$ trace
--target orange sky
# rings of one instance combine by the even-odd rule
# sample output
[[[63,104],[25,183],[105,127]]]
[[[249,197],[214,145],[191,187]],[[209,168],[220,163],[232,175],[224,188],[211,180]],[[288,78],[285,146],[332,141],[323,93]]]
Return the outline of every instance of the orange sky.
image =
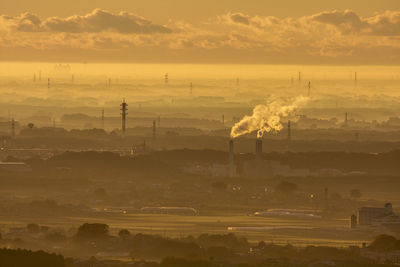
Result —
[[[400,1],[396,0],[369,1],[365,0],[348,1],[314,0],[303,1],[291,0],[274,1],[270,0],[221,0],[217,1],[157,0],[140,1],[136,0],[59,1],[3,0],[0,9],[0,60],[52,61],[59,62],[75,61],[120,62],[174,62],[197,63],[246,63],[345,64],[398,64],[400,60]]]

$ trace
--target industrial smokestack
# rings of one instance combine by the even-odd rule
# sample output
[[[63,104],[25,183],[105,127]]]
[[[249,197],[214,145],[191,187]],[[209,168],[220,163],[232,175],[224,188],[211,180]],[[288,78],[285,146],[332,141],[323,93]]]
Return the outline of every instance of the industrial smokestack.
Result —
[[[11,123],[11,136],[14,137],[15,137],[15,122],[14,118],[12,118]]]
[[[235,176],[234,158],[234,142],[232,138],[229,142],[229,176],[231,177]]]
[[[128,106],[124,99],[121,105],[121,109],[122,113],[121,111],[122,121],[122,135],[125,136],[126,132],[126,115],[128,114],[127,111],[128,110],[127,107]]]
[[[262,149],[262,140],[261,138],[257,138],[256,141],[256,151],[255,149],[256,158],[259,159],[261,158],[263,152]]]
[[[234,157],[234,142],[232,138],[229,142],[229,164],[232,165],[233,165]]]

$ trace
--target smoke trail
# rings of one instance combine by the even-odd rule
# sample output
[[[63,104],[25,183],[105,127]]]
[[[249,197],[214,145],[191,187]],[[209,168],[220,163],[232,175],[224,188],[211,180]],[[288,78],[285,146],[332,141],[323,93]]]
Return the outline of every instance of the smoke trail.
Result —
[[[246,116],[239,122],[234,125],[231,130],[231,138],[235,138],[245,134],[247,134],[257,130],[257,137],[262,137],[264,133],[274,131],[278,131],[282,130],[283,126],[281,123],[281,118],[286,117],[292,114],[302,105],[306,104],[309,98],[303,96],[299,96],[294,99],[290,104],[285,103],[282,99],[276,99],[271,101],[267,101],[267,105],[259,105],[254,108],[252,116]]]

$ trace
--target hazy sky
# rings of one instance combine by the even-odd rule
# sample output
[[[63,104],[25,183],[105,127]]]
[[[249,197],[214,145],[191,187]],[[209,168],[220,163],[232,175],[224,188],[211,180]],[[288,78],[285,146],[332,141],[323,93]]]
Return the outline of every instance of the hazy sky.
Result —
[[[400,60],[400,0],[394,0],[323,0],[278,0],[204,0],[200,1],[176,0],[100,0],[94,1],[2,0],[0,6],[0,60],[78,61],[190,62],[227,63],[278,63],[315,64],[398,64]]]

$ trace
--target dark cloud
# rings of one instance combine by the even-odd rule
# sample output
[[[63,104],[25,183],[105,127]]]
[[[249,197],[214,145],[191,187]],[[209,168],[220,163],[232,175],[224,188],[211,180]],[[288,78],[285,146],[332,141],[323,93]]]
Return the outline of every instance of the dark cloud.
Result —
[[[154,24],[146,19],[129,12],[122,12],[115,14],[99,9],[95,9],[94,11],[83,16],[76,15],[66,18],[51,17],[44,20],[34,14],[26,13],[16,17],[2,16],[2,19],[5,24],[11,28],[23,32],[64,32],[69,33],[92,32],[98,32],[109,31],[129,34],[130,33],[142,34],[163,33],[170,33],[173,31],[165,26]]]
[[[360,18],[355,12],[349,10],[343,11],[345,12],[340,11],[324,12],[312,16],[313,20],[324,23],[331,24],[337,26],[349,26],[354,29],[359,30],[368,26],[368,23],[367,23]]]
[[[343,33],[357,33],[373,35],[391,36],[400,35],[400,11],[389,11],[370,17],[365,18],[360,16],[355,12],[350,10],[343,11],[339,11],[335,10],[335,11],[324,12],[311,16],[311,19],[318,22],[333,25],[340,29]]]
[[[241,13],[235,13],[231,14],[228,15],[230,15],[230,19],[234,22],[237,23],[241,23],[247,25],[251,24],[250,23],[250,17]]]

